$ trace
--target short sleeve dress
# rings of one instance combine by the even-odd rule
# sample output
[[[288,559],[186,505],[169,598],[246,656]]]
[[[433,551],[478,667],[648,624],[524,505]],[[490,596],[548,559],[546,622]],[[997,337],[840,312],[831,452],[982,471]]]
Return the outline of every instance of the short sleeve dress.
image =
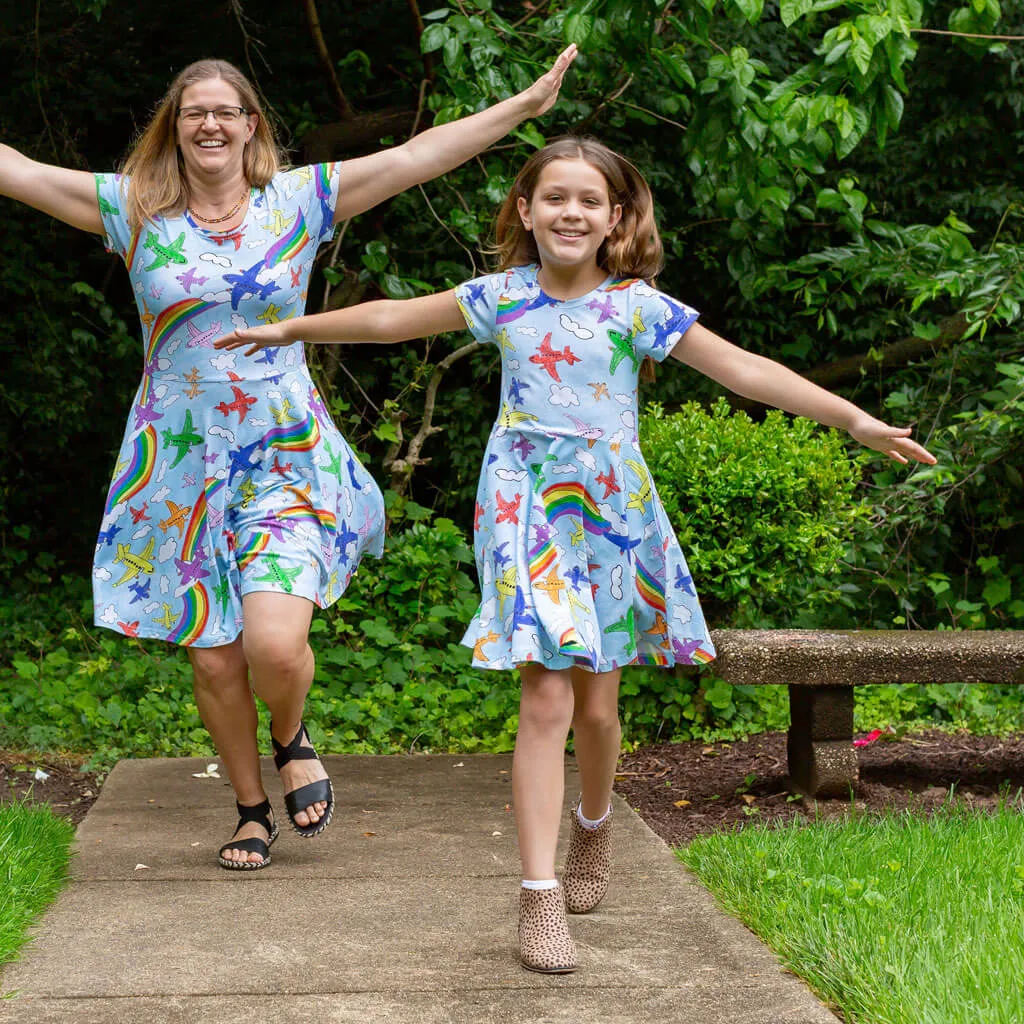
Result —
[[[144,366],[104,509],[93,566],[95,622],[125,634],[208,648],[232,642],[242,630],[242,595],[260,590],[299,595],[323,607],[340,597],[364,552],[382,553],[384,508],[380,491],[333,423],[308,373],[302,344],[264,350],[253,357],[212,348],[213,340],[235,328],[271,323],[303,313],[309,276],[317,250],[332,234],[340,165],[328,163],[279,172],[264,189],[253,188],[244,222],[229,233],[206,231],[186,213],[130,228],[125,211],[130,180],[119,175],[95,176],[107,248],[125,258],[143,329]]]
[[[526,266],[468,281],[455,291],[469,330],[480,342],[498,345],[502,361],[501,406],[487,445],[475,507],[474,536],[482,602],[463,639],[478,667],[501,669],[535,661],[557,670],[578,666],[600,673],[634,663],[647,665],[700,664],[712,660],[715,653],[686,562],[664,510],[638,444],[638,372],[644,355],[662,361],[699,314],[640,280],[610,278],[589,294],[567,301],[552,299],[537,284],[538,266]]]

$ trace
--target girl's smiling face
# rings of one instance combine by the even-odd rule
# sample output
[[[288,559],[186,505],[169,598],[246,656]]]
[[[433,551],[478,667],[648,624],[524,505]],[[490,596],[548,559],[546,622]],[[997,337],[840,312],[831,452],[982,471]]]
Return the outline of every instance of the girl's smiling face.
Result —
[[[612,205],[606,180],[602,172],[583,159],[559,158],[546,165],[540,173],[529,201],[522,197],[518,198],[518,211],[525,229],[532,232],[542,264],[570,268],[588,269],[597,265],[596,256],[601,246],[617,225],[622,213],[621,205]]]

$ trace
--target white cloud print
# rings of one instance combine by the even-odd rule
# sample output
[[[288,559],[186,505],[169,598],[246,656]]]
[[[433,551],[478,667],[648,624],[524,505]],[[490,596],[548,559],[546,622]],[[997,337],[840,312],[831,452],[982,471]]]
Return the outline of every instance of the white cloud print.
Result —
[[[235,434],[227,428],[216,425],[212,425],[208,430],[208,434],[214,436],[223,438],[228,445],[235,445]]]
[[[200,259],[220,267],[228,268],[232,265],[231,260],[225,256],[212,252],[205,252],[200,254]]]
[[[235,368],[236,362],[236,354],[233,352],[224,352],[219,355],[212,357],[210,360],[211,365],[216,369],[222,371]]]
[[[559,322],[562,328],[571,333],[578,338],[582,340],[586,340],[593,337],[593,332],[583,326],[564,313],[559,316]]]
[[[515,328],[517,334],[534,337],[537,337],[539,332],[537,328],[532,326],[519,326]]]
[[[580,406],[580,401],[578,395],[570,386],[560,386],[556,384],[550,384],[550,390],[549,403],[555,406],[561,407]]]

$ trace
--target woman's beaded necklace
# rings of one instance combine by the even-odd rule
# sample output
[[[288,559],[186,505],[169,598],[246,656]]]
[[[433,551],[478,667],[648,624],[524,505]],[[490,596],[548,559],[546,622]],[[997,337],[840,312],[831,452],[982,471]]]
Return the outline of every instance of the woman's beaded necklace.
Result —
[[[210,218],[200,214],[189,205],[186,209],[192,217],[207,224],[216,224],[224,222],[235,216],[242,207],[249,194],[249,186],[247,183],[237,202],[231,210],[223,216],[215,218]]]

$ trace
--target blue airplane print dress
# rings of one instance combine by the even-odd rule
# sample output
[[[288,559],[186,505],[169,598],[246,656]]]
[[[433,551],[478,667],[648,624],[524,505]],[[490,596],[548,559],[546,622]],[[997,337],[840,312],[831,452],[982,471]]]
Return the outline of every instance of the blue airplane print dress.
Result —
[[[94,560],[93,586],[96,623],[124,634],[207,648],[231,643],[242,629],[242,595],[271,590],[304,597],[323,608],[341,596],[364,551],[380,556],[383,544],[384,507],[381,492],[334,425],[308,373],[302,344],[264,350],[255,357],[212,348],[213,340],[237,327],[256,326],[302,314],[316,250],[332,233],[340,164],[322,164],[279,172],[265,189],[253,189],[244,222],[228,234],[203,230],[187,215],[158,219],[133,232],[125,216],[128,180],[118,175],[96,175],[106,246],[124,257],[137,301],[144,337],[144,364],[105,507]]]
[[[475,508],[475,553],[483,600],[463,639],[477,667],[503,669],[533,661],[557,670],[578,666],[600,673],[631,664],[668,665],[708,663],[715,654],[687,565],[638,446],[638,370],[645,355],[662,361],[699,314],[638,279],[610,279],[581,298],[565,301],[549,298],[537,284],[538,267],[530,265],[482,277],[459,286],[455,291],[470,332],[481,342],[498,345],[502,361],[501,406],[487,445]]]

